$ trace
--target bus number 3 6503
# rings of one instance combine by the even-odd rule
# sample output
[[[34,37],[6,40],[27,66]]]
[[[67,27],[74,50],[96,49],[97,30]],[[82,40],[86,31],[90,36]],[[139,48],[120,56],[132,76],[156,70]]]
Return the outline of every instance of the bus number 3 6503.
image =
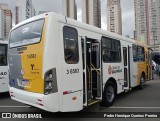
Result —
[[[78,68],[76,69],[69,69],[65,70],[68,72],[65,74],[72,74],[79,73],[79,69]]]

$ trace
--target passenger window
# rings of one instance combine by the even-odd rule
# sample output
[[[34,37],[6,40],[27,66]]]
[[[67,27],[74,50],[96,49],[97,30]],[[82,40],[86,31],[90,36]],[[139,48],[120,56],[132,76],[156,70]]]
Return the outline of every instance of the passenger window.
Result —
[[[145,61],[145,56],[144,47],[142,47],[138,46],[137,49],[137,60],[140,61]]]
[[[64,54],[66,63],[71,64],[75,64],[79,62],[79,58],[78,45],[78,34],[76,29],[66,26],[64,26],[63,31],[64,47]]]
[[[103,57],[102,57],[104,62],[107,63],[112,62],[110,63],[115,62],[120,62],[121,60],[121,48],[120,41],[108,38],[103,37],[102,40],[102,53]]]
[[[124,62],[124,66],[127,66],[127,47],[123,47],[123,56]]]
[[[1,44],[0,47],[0,66],[7,66],[7,45],[3,44]]]
[[[133,56],[133,61],[136,62],[137,62],[137,46],[133,44],[132,46]]]

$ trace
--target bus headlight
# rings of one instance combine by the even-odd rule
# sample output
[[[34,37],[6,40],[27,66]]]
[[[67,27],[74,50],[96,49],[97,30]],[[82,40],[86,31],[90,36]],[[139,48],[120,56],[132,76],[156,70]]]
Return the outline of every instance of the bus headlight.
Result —
[[[50,70],[45,73],[44,78],[44,82],[45,80],[44,85],[44,93],[45,95],[57,92],[58,91],[57,86],[56,70],[56,69],[54,68]]]

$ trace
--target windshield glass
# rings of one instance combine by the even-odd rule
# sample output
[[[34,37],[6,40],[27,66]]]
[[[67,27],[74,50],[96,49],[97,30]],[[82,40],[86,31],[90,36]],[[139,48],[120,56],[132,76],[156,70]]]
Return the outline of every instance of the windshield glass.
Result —
[[[0,66],[7,66],[7,45],[5,44],[0,44]]]
[[[43,27],[44,19],[40,19],[42,20],[38,20],[33,22],[28,23],[17,28],[11,32],[10,37],[10,47],[14,47],[26,45],[36,43],[40,41]]]

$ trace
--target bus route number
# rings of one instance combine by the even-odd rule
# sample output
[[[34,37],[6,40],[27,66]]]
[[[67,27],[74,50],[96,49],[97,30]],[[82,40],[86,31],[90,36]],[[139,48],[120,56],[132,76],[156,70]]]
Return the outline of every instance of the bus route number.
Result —
[[[28,56],[27,54],[27,59],[36,58],[36,54],[29,54]]]
[[[72,74],[79,73],[79,69],[78,68],[76,69],[69,69],[65,70],[68,72],[65,74]]]

